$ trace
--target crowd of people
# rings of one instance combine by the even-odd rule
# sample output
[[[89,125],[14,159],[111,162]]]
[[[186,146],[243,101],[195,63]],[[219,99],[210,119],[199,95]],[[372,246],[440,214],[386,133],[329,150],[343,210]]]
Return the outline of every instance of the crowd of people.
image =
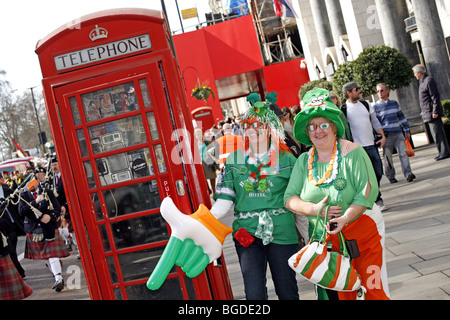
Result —
[[[348,114],[355,115],[356,112],[349,106],[350,111],[346,114],[333,101],[337,95],[322,89],[314,89],[303,98],[301,111],[297,115],[288,108],[281,109],[275,102],[266,101],[264,105],[253,105],[239,121],[217,125],[216,135],[233,135],[233,131],[240,133],[234,136],[242,140],[240,148],[236,142],[225,149],[217,145],[208,149],[209,145],[220,144],[208,135],[208,146],[203,147],[205,158],[211,153],[210,161],[221,159],[222,151],[226,150],[226,159],[216,170],[218,177],[213,195],[215,200],[210,212],[219,220],[234,206],[233,236],[244,282],[246,298],[250,300],[267,300],[266,276],[267,264],[271,271],[276,293],[279,299],[298,300],[299,296],[295,273],[286,262],[300,247],[309,241],[313,229],[319,224],[316,218],[318,208],[325,203],[330,205],[327,218],[328,225],[318,225],[319,229],[328,231],[332,236],[333,250],[339,251],[339,241],[335,233],[342,231],[351,238],[357,240],[361,256],[355,259],[355,265],[364,283],[369,277],[367,267],[375,265],[380,269],[380,287],[368,289],[365,296],[369,299],[388,299],[387,275],[384,257],[384,225],[380,209],[375,203],[380,199],[379,184],[380,177],[376,175],[369,152],[378,155],[378,164],[382,165],[371,129],[372,143],[366,142],[363,146],[355,141],[366,133],[353,124],[364,121],[372,128],[372,123],[382,138],[380,147],[384,146],[385,139],[382,127],[378,121],[371,105],[366,107],[360,102],[365,113],[355,116],[361,119],[348,118]],[[355,299],[356,293],[338,293],[318,287],[316,291],[319,299]],[[359,102],[359,89],[353,82],[343,88],[349,104]],[[337,228],[333,231],[329,230],[329,223],[337,223]],[[200,148],[203,141],[198,139]],[[342,114],[346,120],[344,126]],[[210,134],[214,128],[206,131]]]
[[[389,85],[382,83],[377,84],[378,101],[372,104],[361,97],[361,89],[355,81],[343,85],[342,93],[346,100],[342,103],[336,93],[317,88],[306,93],[299,106],[280,108],[276,103],[276,93],[267,94],[264,101],[255,93],[247,97],[250,107],[243,115],[220,122],[208,129],[196,128],[195,135],[210,193],[215,201],[210,211],[218,220],[233,209],[235,217],[233,224],[233,238],[243,277],[246,298],[250,300],[267,300],[266,273],[269,265],[278,299],[295,300],[300,299],[295,273],[288,265],[287,260],[311,239],[314,230],[328,233],[331,240],[330,250],[339,252],[343,244],[337,234],[341,231],[347,239],[356,240],[358,256],[353,257],[353,264],[361,279],[366,299],[389,299],[385,253],[385,232],[382,211],[389,209],[384,203],[380,189],[380,180],[384,174],[392,184],[398,182],[393,164],[393,152],[397,151],[405,180],[410,183],[416,179],[406,152],[406,141],[411,139],[410,128],[398,102],[389,98]],[[52,289],[59,293],[64,287],[60,259],[69,255],[68,242],[76,240],[71,228],[69,211],[56,157],[50,157],[46,166],[32,164],[25,172],[3,173],[1,178],[0,243],[0,299],[22,299],[32,294],[32,290],[24,281],[25,273],[16,256],[17,236],[26,235],[25,258],[46,260],[55,280]],[[450,149],[442,128],[443,110],[435,83],[422,66],[414,66],[414,73],[420,84],[419,93],[423,121],[429,124],[439,153],[434,160],[439,161],[450,157]],[[316,286],[317,299],[355,299],[357,292],[339,292]],[[370,285],[376,267],[377,285]],[[384,167],[379,153],[379,149],[383,150]]]
[[[336,93],[321,89],[315,89],[307,93],[301,102],[301,107],[281,108],[275,103],[266,102],[267,110],[261,105],[253,106],[241,117],[227,121],[207,130],[203,141],[201,129],[197,129],[198,144],[203,155],[204,167],[214,167],[206,177],[212,182],[210,189],[215,201],[210,211],[218,220],[234,207],[233,237],[242,272],[247,299],[267,299],[266,276],[267,264],[271,271],[276,293],[280,299],[299,299],[294,271],[288,269],[285,261],[303,244],[307,243],[315,227],[327,231],[332,239],[331,251],[341,251],[338,231],[356,242],[360,255],[352,260],[364,286],[366,299],[389,299],[386,264],[384,253],[385,230],[382,212],[388,209],[382,198],[380,180],[384,174],[392,184],[398,182],[393,163],[393,152],[397,151],[405,181],[409,184],[415,180],[407,153],[406,142],[411,140],[410,127],[398,102],[390,98],[389,86],[383,82],[377,85],[378,102],[372,103],[361,98],[361,89],[356,82],[348,82],[341,88],[346,101],[342,103]],[[415,66],[414,71],[420,83],[420,105],[424,122],[429,123],[439,153],[435,158],[436,162],[450,157],[448,143],[442,128],[443,110],[434,80],[426,74],[423,66]],[[337,292],[316,286],[317,299],[356,299],[356,292]],[[329,206],[325,224],[321,224],[315,217],[324,204]],[[377,287],[367,284],[374,268],[378,273]],[[234,142],[222,146],[218,137],[230,135],[226,140]],[[383,162],[378,150],[383,150]],[[320,214],[322,219],[326,213],[324,209]]]
[[[195,128],[194,133],[199,150],[206,178],[209,182],[208,187],[209,193],[214,196],[217,176],[222,169],[228,156],[233,152],[242,148],[244,131],[242,115],[236,117],[229,117],[225,120],[218,121],[218,123],[205,130],[201,128]],[[294,156],[298,157],[302,152],[306,151],[306,147],[293,138],[293,132],[294,118],[300,110],[300,106],[285,107],[281,109],[277,104],[271,104],[270,108],[278,118],[283,127],[285,137],[284,141]]]
[[[0,300],[12,300],[23,299],[31,295],[33,291],[24,280],[27,276],[17,257],[17,248],[18,236],[25,236],[25,246],[24,259],[45,260],[48,268],[54,277],[55,281],[51,288],[57,292],[64,290],[64,281],[61,268],[62,264],[60,259],[69,256],[72,244],[76,245],[76,240],[71,223],[68,205],[63,186],[57,158],[53,156],[46,159],[38,159],[34,162],[30,161],[24,173],[17,171],[10,175],[6,172],[2,172],[0,194],[1,205],[0,216],[0,231],[3,241],[0,246],[0,263],[2,267],[0,275]]]

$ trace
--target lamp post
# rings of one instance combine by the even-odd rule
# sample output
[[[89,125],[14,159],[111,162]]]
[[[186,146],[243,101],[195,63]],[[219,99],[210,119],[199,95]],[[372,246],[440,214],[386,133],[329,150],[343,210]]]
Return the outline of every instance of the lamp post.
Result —
[[[172,33],[169,20],[168,15],[165,4],[164,0],[161,0],[161,6],[165,16],[165,18],[167,22],[169,30],[170,35],[170,42],[173,54],[174,54],[176,60],[178,61],[177,58],[175,49],[172,36]],[[180,19],[180,23],[182,23],[181,21],[181,17]],[[177,9],[178,7],[178,2],[177,4]]]
[[[34,97],[33,88],[35,87],[31,87],[29,88],[31,92],[32,100],[34,108],[37,121],[38,128],[39,132],[38,134],[40,150],[41,155],[44,155],[43,145],[42,136],[41,130],[40,123],[36,106]]]

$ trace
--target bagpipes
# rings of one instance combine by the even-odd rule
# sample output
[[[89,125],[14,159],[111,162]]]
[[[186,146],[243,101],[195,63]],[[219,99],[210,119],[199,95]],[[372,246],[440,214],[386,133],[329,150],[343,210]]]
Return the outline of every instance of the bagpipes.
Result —
[[[57,218],[54,214],[54,206],[47,192],[52,189],[52,184],[50,183],[53,170],[51,170],[51,161],[47,161],[47,168],[40,167],[36,164],[37,167],[34,174],[29,174],[20,185],[15,190],[12,194],[2,201],[0,205],[1,217],[10,202],[16,206],[21,200],[28,205],[38,221],[41,221],[44,214],[50,215],[50,221],[47,223],[42,223],[40,227],[43,231],[36,231],[36,234],[39,234],[43,236],[37,236],[35,240],[39,241],[43,239],[53,239],[55,235],[55,229],[57,225]],[[21,196],[28,184],[35,178],[36,173],[45,171],[46,174],[44,182],[41,182],[40,195],[42,195],[42,199],[36,207]]]
[[[4,212],[5,213],[6,209],[10,202],[16,206],[19,202],[20,198],[20,194],[25,188],[28,183],[34,175],[33,174],[29,174],[20,185],[16,188],[12,194],[5,198],[0,198],[0,218],[3,217]],[[17,201],[13,200],[17,197]]]

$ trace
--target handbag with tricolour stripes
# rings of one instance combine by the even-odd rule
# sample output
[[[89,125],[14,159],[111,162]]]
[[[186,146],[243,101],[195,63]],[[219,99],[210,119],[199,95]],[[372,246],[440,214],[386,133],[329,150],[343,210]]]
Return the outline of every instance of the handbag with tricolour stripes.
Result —
[[[352,265],[351,260],[346,247],[343,234],[339,231],[340,246],[343,253],[327,251],[327,243],[331,240],[325,229],[322,235],[318,239],[316,232],[320,217],[320,213],[325,205],[320,208],[318,213],[315,227],[310,242],[298,252],[292,256],[288,261],[289,266],[297,273],[311,282],[324,288],[339,291],[353,291],[358,290],[361,286],[361,281],[360,277]],[[327,206],[324,221],[324,226],[328,213],[329,205]]]

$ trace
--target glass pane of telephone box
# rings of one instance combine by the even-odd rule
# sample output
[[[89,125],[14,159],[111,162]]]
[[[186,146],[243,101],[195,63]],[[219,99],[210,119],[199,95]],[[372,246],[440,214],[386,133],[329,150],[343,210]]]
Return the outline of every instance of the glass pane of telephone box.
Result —
[[[163,156],[162,146],[158,144],[154,146],[154,149],[156,157],[158,169],[159,173],[163,173],[167,172],[167,168],[165,163],[164,154]]]
[[[161,256],[165,248],[163,247],[157,247],[155,248],[145,249],[143,250],[120,254],[118,255],[118,259],[123,279],[125,282],[139,279],[144,278],[148,278],[153,271]],[[170,272],[175,272],[176,270],[174,265]]]
[[[152,107],[152,104],[148,87],[147,82],[145,79],[140,79],[139,82],[139,84],[143,101],[144,103],[144,108]]]
[[[118,85],[87,93],[81,95],[81,98],[86,119],[86,122],[89,122],[136,110],[139,108],[133,81],[127,83]]]
[[[123,295],[120,288],[114,288],[114,293],[116,300],[123,300]]]
[[[107,212],[110,219],[120,216],[146,210],[155,209],[160,207],[161,201],[156,180],[153,180],[145,182],[126,186],[109,190],[103,191],[103,195],[106,205]]]
[[[106,227],[105,225],[100,225],[98,226],[102,242],[104,252],[110,252],[111,250],[111,248],[108,237]]]
[[[97,193],[93,193],[89,195],[92,201],[94,210],[95,210],[95,213],[97,220],[104,220],[103,211],[102,213],[101,203],[99,197]]]
[[[81,123],[81,119],[80,115],[77,101],[76,97],[70,97],[69,100],[69,102],[71,109],[74,122],[74,125],[80,125]]]
[[[159,138],[159,134],[155,118],[154,113],[155,112],[148,112],[147,114],[147,118],[150,130],[152,140],[158,140]]]
[[[166,279],[160,289],[154,291],[147,288],[145,283],[131,286],[126,286],[125,288],[128,300],[183,300],[184,298],[180,281],[180,278],[176,277],[172,278]],[[197,299],[194,286],[192,279],[185,276],[183,279],[186,287],[186,292],[189,300],[195,300]]]
[[[96,187],[95,179],[94,176],[92,166],[90,161],[85,161],[83,163],[88,184],[88,188],[91,189]]]
[[[85,136],[83,130],[84,129],[77,129],[76,132],[79,143],[80,151],[82,157],[87,157],[89,154]]]
[[[154,171],[151,159],[149,148],[140,149],[131,151],[125,153],[121,153],[102,158],[96,159],[96,163],[100,182],[102,186],[108,185],[137,178],[154,175]]]
[[[127,295],[128,300],[184,300],[180,279],[177,277],[174,278],[166,279],[163,284],[161,288],[155,291],[151,290],[147,288],[145,283],[131,286],[126,286],[125,288]],[[188,296],[190,300],[195,300],[196,298],[194,287],[191,278],[184,282],[186,285]]]
[[[106,260],[108,267],[112,283],[118,283],[119,281],[118,277],[118,273],[115,266],[114,259],[112,256],[108,256],[107,258],[106,256]]]
[[[116,248],[121,249],[133,246],[168,240],[169,238],[166,222],[159,213],[111,223],[111,228]]]
[[[142,119],[139,115],[137,116],[129,117],[97,125],[92,126],[88,128],[91,142],[94,154],[115,150],[130,146],[146,142],[146,138]]]

